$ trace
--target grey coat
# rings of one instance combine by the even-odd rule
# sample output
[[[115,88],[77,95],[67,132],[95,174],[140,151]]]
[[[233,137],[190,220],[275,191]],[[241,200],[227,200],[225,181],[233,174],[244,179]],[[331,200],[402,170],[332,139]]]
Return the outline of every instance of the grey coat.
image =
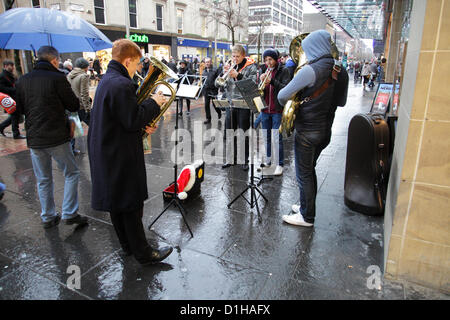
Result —
[[[225,88],[227,95],[228,98],[235,99],[243,99],[243,98],[239,90],[236,86],[235,84],[235,80],[233,78],[229,77],[227,81],[226,80]],[[244,68],[241,72],[239,72],[242,76],[243,77],[239,76],[237,80],[250,79],[254,81],[256,84],[257,80],[257,64],[253,63]]]
[[[75,94],[80,101],[80,109],[84,109],[88,113],[91,109],[91,105],[89,93],[89,75],[82,69],[78,68],[74,68],[67,76],[67,78]]]

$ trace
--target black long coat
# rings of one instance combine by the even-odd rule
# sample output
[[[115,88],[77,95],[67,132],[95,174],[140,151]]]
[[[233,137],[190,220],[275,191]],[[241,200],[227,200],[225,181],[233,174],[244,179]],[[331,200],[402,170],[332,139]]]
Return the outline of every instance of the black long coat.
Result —
[[[88,146],[92,185],[92,208],[96,210],[112,212],[110,211],[130,212],[142,208],[144,202],[148,197],[145,166],[142,141],[142,129],[159,114],[160,108],[153,99],[148,99],[142,105],[137,105],[136,88],[125,67],[113,59],[109,64],[107,70],[97,88],[91,115],[91,120],[88,135]]]

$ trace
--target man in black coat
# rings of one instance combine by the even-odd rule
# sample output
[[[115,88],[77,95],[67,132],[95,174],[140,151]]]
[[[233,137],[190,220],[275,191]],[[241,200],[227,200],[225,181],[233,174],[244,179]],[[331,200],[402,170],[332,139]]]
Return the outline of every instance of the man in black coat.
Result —
[[[3,71],[0,75],[0,92],[8,95],[15,100],[15,96],[16,92],[15,83],[16,79],[13,73],[15,66],[13,61],[9,60],[3,60]],[[5,137],[4,129],[10,125],[12,126],[13,138],[16,139],[25,139],[26,137],[20,134],[19,127],[20,118],[19,113],[15,112],[0,124],[0,133]]]
[[[212,65],[212,61],[210,57],[205,57],[205,68],[202,75],[206,77],[206,79],[203,90],[204,90],[204,101],[206,117],[206,121],[204,121],[204,124],[208,124],[211,123],[211,113],[210,109],[211,99],[214,99],[218,93],[218,89],[215,85],[215,79],[221,74],[222,70],[219,68],[214,68]],[[213,107],[217,113],[219,119],[221,118],[222,114],[219,108]]]
[[[132,78],[142,55],[138,46],[130,40],[122,39],[113,42],[112,59],[109,64],[107,70],[97,88],[91,113],[91,120],[88,135],[88,146],[92,186],[92,209],[110,212],[111,220],[125,255],[133,255],[139,263],[144,264],[158,262],[166,258],[172,251],[172,247],[166,247],[159,250],[150,247],[146,239],[142,221],[144,201],[148,198],[148,194],[142,137],[143,127],[150,134],[154,132],[156,128],[145,127],[160,113],[160,106],[167,100],[160,91],[142,104],[138,106],[136,92],[137,86],[133,83]]]
[[[75,112],[79,111],[80,104],[64,74],[58,70],[59,54],[55,48],[50,46],[42,46],[37,53],[38,60],[33,71],[25,75],[18,80],[16,93],[17,113],[25,115],[25,127],[27,131],[27,144],[30,149],[32,163],[37,182],[39,197],[42,209],[41,216],[44,228],[49,228],[58,224],[61,218],[56,212],[53,193],[52,158],[56,161],[59,167],[65,174],[64,196],[62,207],[62,218],[66,224],[72,224],[83,225],[87,223],[87,218],[78,215],[78,189],[79,171],[70,145],[71,135],[71,128],[70,123],[66,115],[66,111]]]

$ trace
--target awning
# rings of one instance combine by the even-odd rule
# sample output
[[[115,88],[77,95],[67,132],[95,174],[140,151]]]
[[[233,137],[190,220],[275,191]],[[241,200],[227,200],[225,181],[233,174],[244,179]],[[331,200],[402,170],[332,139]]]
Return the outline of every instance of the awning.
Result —
[[[384,13],[387,0],[308,0],[313,6],[352,37],[362,39],[373,39],[382,40],[383,38],[384,24]]]

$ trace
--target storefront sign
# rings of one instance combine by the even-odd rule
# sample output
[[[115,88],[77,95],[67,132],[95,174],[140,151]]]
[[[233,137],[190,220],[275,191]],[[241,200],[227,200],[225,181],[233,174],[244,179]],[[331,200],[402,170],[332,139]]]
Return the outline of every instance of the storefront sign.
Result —
[[[131,34],[129,38],[127,37],[130,40],[134,42],[147,43],[149,43],[149,40],[147,36],[145,35]]]
[[[370,111],[371,113],[375,113],[386,114],[387,108],[388,108],[391,95],[393,87],[393,83],[380,83],[372,105],[372,107]]]

